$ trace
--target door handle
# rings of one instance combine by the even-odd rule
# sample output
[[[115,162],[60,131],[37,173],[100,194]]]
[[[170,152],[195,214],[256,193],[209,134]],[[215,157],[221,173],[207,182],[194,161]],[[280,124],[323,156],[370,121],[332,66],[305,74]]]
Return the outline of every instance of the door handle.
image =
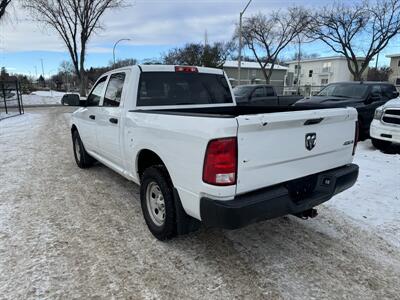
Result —
[[[90,115],[89,118],[93,120],[95,120],[95,115]]]
[[[110,118],[109,121],[114,124],[117,124],[118,123],[118,119],[116,118]]]

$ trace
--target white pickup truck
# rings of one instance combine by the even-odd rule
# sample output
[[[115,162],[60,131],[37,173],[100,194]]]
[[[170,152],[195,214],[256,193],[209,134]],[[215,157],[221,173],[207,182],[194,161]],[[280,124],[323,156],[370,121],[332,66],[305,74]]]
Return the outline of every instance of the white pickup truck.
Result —
[[[370,134],[373,145],[377,148],[384,151],[390,147],[392,143],[400,144],[400,98],[396,98],[379,107],[375,111],[374,118],[371,124],[370,129]]]
[[[316,216],[314,207],[328,200],[334,195],[352,186],[358,177],[358,165],[352,164],[357,138],[357,111],[352,108],[317,109],[290,107],[237,107],[228,79],[222,70],[209,68],[154,65],[143,65],[123,68],[109,72],[100,77],[90,92],[84,105],[72,114],[71,129],[75,159],[80,168],[88,168],[96,159],[128,179],[140,185],[140,196],[143,215],[150,230],[156,238],[163,240],[198,229],[200,221],[207,226],[235,229],[256,221],[292,214],[304,218]]]

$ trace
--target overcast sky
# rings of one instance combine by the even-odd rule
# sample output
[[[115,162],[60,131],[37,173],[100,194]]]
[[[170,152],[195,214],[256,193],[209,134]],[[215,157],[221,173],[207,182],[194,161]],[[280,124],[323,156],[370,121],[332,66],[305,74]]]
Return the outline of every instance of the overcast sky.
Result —
[[[147,58],[157,58],[164,52],[173,47],[180,46],[188,42],[203,42],[207,30],[209,42],[218,41],[228,41],[232,36],[235,25],[238,21],[240,11],[248,1],[246,0],[129,0],[130,6],[119,10],[109,10],[102,19],[103,30],[99,31],[91,38],[89,46],[86,67],[105,65],[112,59],[112,48],[115,41],[121,38],[131,38],[130,42],[124,42],[119,45],[117,51],[117,58],[136,58],[140,60]],[[16,4],[10,10],[6,21],[0,24],[0,66],[6,66],[10,72],[20,72],[33,75],[41,73],[41,58],[44,63],[44,72],[46,76],[56,73],[61,61],[70,59],[60,39],[54,32],[31,20],[30,16]],[[254,0],[246,13],[247,16],[259,12],[267,13],[274,9],[287,7],[294,4],[305,6],[311,10],[318,6],[331,2],[327,0],[299,0],[295,1]],[[312,53],[318,53],[322,56],[332,55],[329,49],[322,44],[311,46],[305,46],[305,52]],[[400,48],[393,42],[383,53],[400,52]],[[295,50],[292,46],[283,54],[288,57],[294,54]],[[379,62],[387,64],[387,60],[382,56]]]

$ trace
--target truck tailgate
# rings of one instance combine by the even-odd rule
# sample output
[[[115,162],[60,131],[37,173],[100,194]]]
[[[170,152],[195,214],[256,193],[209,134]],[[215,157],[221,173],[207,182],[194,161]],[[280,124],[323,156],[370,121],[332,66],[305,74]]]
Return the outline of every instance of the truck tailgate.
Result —
[[[353,158],[352,154],[357,116],[356,110],[352,108],[329,109],[274,113],[251,115],[242,115],[237,117],[238,127],[238,159],[237,188],[236,193],[240,194],[287,181],[331,169],[351,163]]]

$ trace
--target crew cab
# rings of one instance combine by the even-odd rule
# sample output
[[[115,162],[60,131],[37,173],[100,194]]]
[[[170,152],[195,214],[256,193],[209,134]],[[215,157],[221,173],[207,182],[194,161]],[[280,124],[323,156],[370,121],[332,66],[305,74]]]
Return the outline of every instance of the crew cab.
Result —
[[[375,112],[374,119],[371,124],[370,130],[370,134],[373,145],[377,148],[381,150],[385,150],[389,148],[392,143],[400,144],[400,98],[396,98],[387,102],[386,104],[377,108]]]
[[[272,106],[288,106],[293,104],[298,100],[303,98],[303,96],[278,96],[278,94],[275,87],[271,85],[254,84],[252,85],[244,85],[236,86],[233,90],[235,97],[237,105]]]
[[[391,99],[398,97],[399,94],[393,84],[386,82],[369,82],[365,81],[363,82],[343,82],[333,83],[328,85],[320,91],[317,95],[297,101],[294,105],[299,106],[326,107],[348,107],[348,106],[356,108],[358,112],[358,118],[360,130],[360,136],[363,140],[368,137],[369,130],[374,114],[376,108],[384,104]]]
[[[222,70],[202,67],[154,65],[142,65],[118,69],[102,75],[94,85],[84,105],[72,114],[71,127],[74,154],[77,165],[81,168],[90,167],[96,159],[128,179],[140,185],[140,197],[143,214],[149,229],[156,238],[163,240],[195,230],[201,222],[207,226],[235,229],[256,221],[292,214],[304,218],[316,216],[315,207],[354,184],[358,175],[358,165],[352,164],[357,138],[357,111],[352,108],[321,109],[288,107],[237,107],[227,76]]]

